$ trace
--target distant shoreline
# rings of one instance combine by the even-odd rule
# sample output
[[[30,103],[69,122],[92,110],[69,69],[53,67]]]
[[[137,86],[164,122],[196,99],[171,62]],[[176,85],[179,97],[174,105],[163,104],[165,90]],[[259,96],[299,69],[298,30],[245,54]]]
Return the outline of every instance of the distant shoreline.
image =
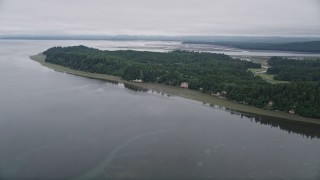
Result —
[[[124,83],[124,84],[151,90],[162,92],[173,96],[177,96],[194,100],[215,105],[221,106],[241,112],[251,113],[253,114],[272,117],[300,122],[307,123],[320,124],[320,119],[311,118],[307,118],[296,115],[289,114],[284,112],[267,110],[259,108],[252,106],[241,104],[229,100],[216,97],[196,91],[196,90],[185,89],[178,87],[172,86],[153,83],[139,83],[123,80],[121,77],[103,74],[92,73],[75,70],[65,67],[45,62],[45,55],[41,54],[37,54],[39,55],[30,56],[31,59],[49,68],[59,72],[63,72],[74,75],[104,80],[114,82]]]
[[[186,41],[182,43],[185,44],[197,44],[210,45],[223,46],[233,48],[237,48],[243,50],[251,50],[256,51],[254,50],[271,51],[282,51],[287,52],[306,53],[311,53],[316,54],[320,53],[320,41],[308,41],[300,42],[280,43],[269,43],[261,42],[257,43],[249,42],[251,43],[245,42],[198,42]]]

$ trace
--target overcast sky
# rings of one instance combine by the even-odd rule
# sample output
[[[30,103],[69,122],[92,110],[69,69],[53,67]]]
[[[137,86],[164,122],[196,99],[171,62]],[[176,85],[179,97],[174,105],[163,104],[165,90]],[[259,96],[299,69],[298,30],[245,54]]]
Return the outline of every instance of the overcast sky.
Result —
[[[320,0],[0,0],[0,35],[30,34],[39,35],[61,35],[65,34],[80,35],[84,34],[91,35],[201,35],[299,35],[308,36],[315,35],[320,36]]]

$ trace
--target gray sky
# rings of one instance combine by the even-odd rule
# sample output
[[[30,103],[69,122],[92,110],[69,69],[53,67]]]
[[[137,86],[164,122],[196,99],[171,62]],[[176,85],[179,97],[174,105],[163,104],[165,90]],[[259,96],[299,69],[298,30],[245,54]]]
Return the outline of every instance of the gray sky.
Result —
[[[57,35],[67,34],[78,35],[82,34],[97,35],[121,35],[125,34],[130,35],[297,35],[310,36],[315,35],[320,36],[320,0],[0,0],[0,35],[30,34]]]

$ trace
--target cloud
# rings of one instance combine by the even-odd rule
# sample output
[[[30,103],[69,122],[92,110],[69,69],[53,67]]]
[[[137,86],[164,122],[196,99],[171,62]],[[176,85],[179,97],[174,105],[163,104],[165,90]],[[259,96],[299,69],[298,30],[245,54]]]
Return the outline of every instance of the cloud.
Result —
[[[91,0],[5,0],[0,0],[0,34],[95,34],[114,35],[118,34],[155,35],[255,35],[320,35],[320,8],[318,0],[279,0],[275,1],[265,0],[200,0]]]

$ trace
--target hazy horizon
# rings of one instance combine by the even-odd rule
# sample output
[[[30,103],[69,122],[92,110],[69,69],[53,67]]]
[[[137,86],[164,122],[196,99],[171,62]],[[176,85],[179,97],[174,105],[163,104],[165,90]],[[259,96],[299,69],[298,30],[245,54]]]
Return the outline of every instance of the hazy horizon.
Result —
[[[300,36],[305,37],[320,36],[320,2],[317,0],[280,0],[275,2],[266,0],[230,0],[220,1],[204,0],[200,2],[193,0],[177,0],[173,1],[163,0],[136,0],[132,1],[124,0],[94,0],[90,1],[80,0],[71,0],[67,1],[57,0],[30,0],[27,2],[20,0],[0,0],[0,36],[30,35],[45,35],[49,36],[56,35],[69,35],[73,36],[86,35],[111,36],[118,35],[174,36]]]

